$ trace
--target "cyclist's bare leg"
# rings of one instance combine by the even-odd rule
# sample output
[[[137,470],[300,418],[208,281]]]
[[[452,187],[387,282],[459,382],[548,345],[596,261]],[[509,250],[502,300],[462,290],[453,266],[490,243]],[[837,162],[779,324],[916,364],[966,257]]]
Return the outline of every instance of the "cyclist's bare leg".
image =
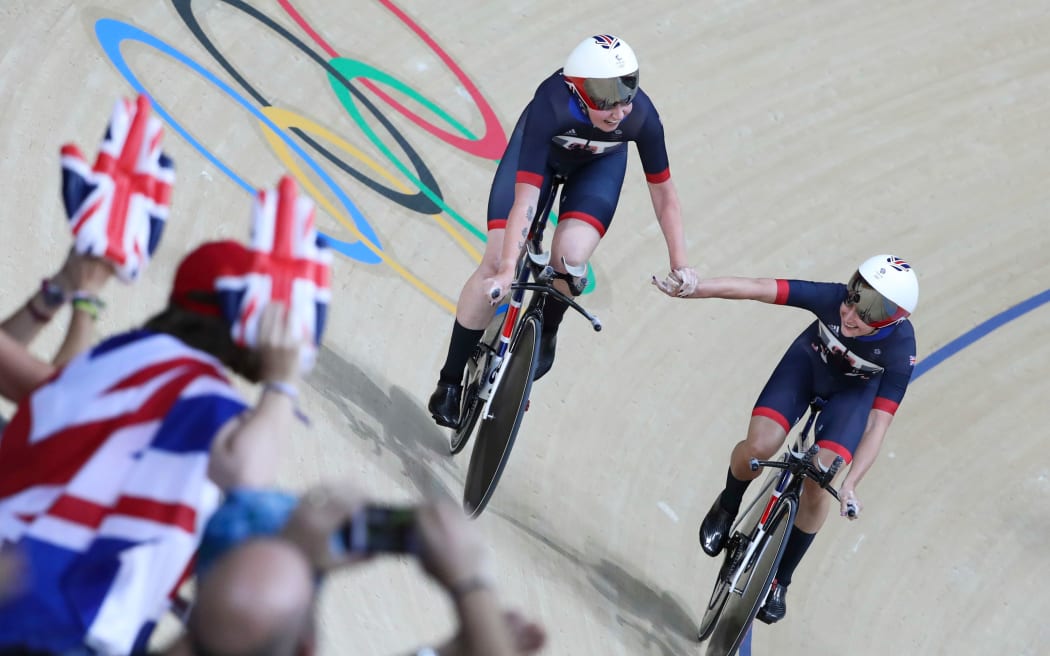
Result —
[[[583,221],[575,219],[563,219],[557,224],[551,248],[551,264],[558,273],[566,273],[562,260],[573,266],[579,266],[588,262],[601,239],[601,235],[595,227]],[[559,279],[555,284],[559,290],[569,294],[568,284]]]
[[[818,484],[810,479],[805,479],[804,484],[804,490],[801,496],[795,526],[808,533],[816,533],[822,527],[834,499],[826,492],[822,490]],[[838,454],[828,449],[821,449],[819,455],[820,461],[824,467],[829,467]],[[841,469],[835,480],[843,474]]]
[[[482,330],[486,328],[494,315],[496,309],[486,299],[489,290],[485,288],[485,280],[497,274],[505,229],[488,230],[486,245],[482,260],[478,267],[467,280],[462,289],[457,303],[456,318],[461,325],[472,330]]]
[[[601,235],[595,227],[586,222],[574,219],[565,219],[558,222],[552,242],[550,263],[559,274],[568,274],[566,265],[576,268],[585,265],[593,253],[601,239]],[[567,303],[550,296],[543,307],[543,328],[537,367],[534,374],[534,380],[539,380],[551,369],[555,356],[558,328],[568,307]],[[565,294],[572,295],[572,291],[567,281],[557,277],[554,282],[554,287]]]
[[[741,481],[750,481],[759,476],[760,472],[752,472],[750,468],[750,459],[755,458],[762,460],[770,460],[782,446],[787,434],[783,427],[777,422],[765,416],[752,416],[746,439],[738,443],[732,450],[730,468],[734,477]]]
[[[484,280],[497,274],[505,229],[489,230],[482,261],[463,286],[457,304],[456,319],[452,328],[446,360],[440,371],[437,385],[428,402],[428,409],[439,426],[459,428],[463,371],[470,354],[494,315],[495,309],[486,298],[488,292]]]
[[[729,532],[732,520],[737,514],[743,495],[749,483],[758,476],[760,472],[751,472],[750,463],[752,458],[767,460],[773,457],[784,441],[787,433],[779,423],[767,417],[761,416],[753,416],[750,421],[747,437],[736,445],[731,453],[730,474],[727,478],[727,484],[702,522],[699,535],[701,545],[707,555],[714,556],[720,552],[729,536]]]

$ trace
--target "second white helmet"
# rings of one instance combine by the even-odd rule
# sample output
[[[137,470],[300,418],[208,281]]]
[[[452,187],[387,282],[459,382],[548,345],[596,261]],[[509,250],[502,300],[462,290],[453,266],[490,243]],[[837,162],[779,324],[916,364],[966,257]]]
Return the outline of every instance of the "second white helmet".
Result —
[[[909,263],[901,258],[887,254],[874,256],[862,262],[847,284],[847,303],[856,307],[857,312],[863,322],[875,328],[881,327],[898,322],[909,316],[916,309],[919,293],[917,277]]]

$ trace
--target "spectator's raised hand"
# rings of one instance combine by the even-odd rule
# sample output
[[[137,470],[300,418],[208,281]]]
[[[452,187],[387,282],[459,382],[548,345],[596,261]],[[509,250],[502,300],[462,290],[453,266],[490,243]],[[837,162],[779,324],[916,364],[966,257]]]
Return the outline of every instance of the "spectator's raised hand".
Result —
[[[93,255],[77,252],[74,247],[69,252],[61,269],[51,280],[69,294],[79,293],[84,294],[97,295],[115,273],[115,265],[108,260]]]
[[[299,547],[307,556],[316,571],[321,572],[365,560],[368,556],[348,552],[339,548],[333,548],[333,537],[346,526],[357,512],[363,508],[368,500],[368,496],[350,484],[317,486],[303,496],[283,529],[282,536]]]
[[[260,353],[261,363],[261,381],[292,384],[299,378],[301,352],[307,343],[302,333],[296,330],[294,319],[287,310],[287,306],[279,302],[270,302],[263,308],[259,321],[257,342],[256,347]]]

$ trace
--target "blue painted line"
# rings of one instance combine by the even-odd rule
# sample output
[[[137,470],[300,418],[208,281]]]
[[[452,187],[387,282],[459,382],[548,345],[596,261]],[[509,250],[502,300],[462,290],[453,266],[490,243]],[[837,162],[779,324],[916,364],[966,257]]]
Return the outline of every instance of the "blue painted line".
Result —
[[[990,318],[932,353],[917,363],[913,376],[913,380],[919,378],[933,368],[997,329],[1039,307],[1050,302],[1050,288]]]

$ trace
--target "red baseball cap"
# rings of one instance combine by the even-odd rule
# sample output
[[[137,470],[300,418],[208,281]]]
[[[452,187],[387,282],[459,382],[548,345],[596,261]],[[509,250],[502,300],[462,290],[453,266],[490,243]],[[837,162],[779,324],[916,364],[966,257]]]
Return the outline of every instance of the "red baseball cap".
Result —
[[[223,313],[218,302],[218,290],[217,282],[221,277],[242,275],[250,266],[252,254],[248,248],[237,241],[225,240],[204,243],[185,256],[177,268],[170,299],[171,304],[202,315],[221,317]],[[199,297],[200,293],[212,295],[215,300],[210,302]]]

